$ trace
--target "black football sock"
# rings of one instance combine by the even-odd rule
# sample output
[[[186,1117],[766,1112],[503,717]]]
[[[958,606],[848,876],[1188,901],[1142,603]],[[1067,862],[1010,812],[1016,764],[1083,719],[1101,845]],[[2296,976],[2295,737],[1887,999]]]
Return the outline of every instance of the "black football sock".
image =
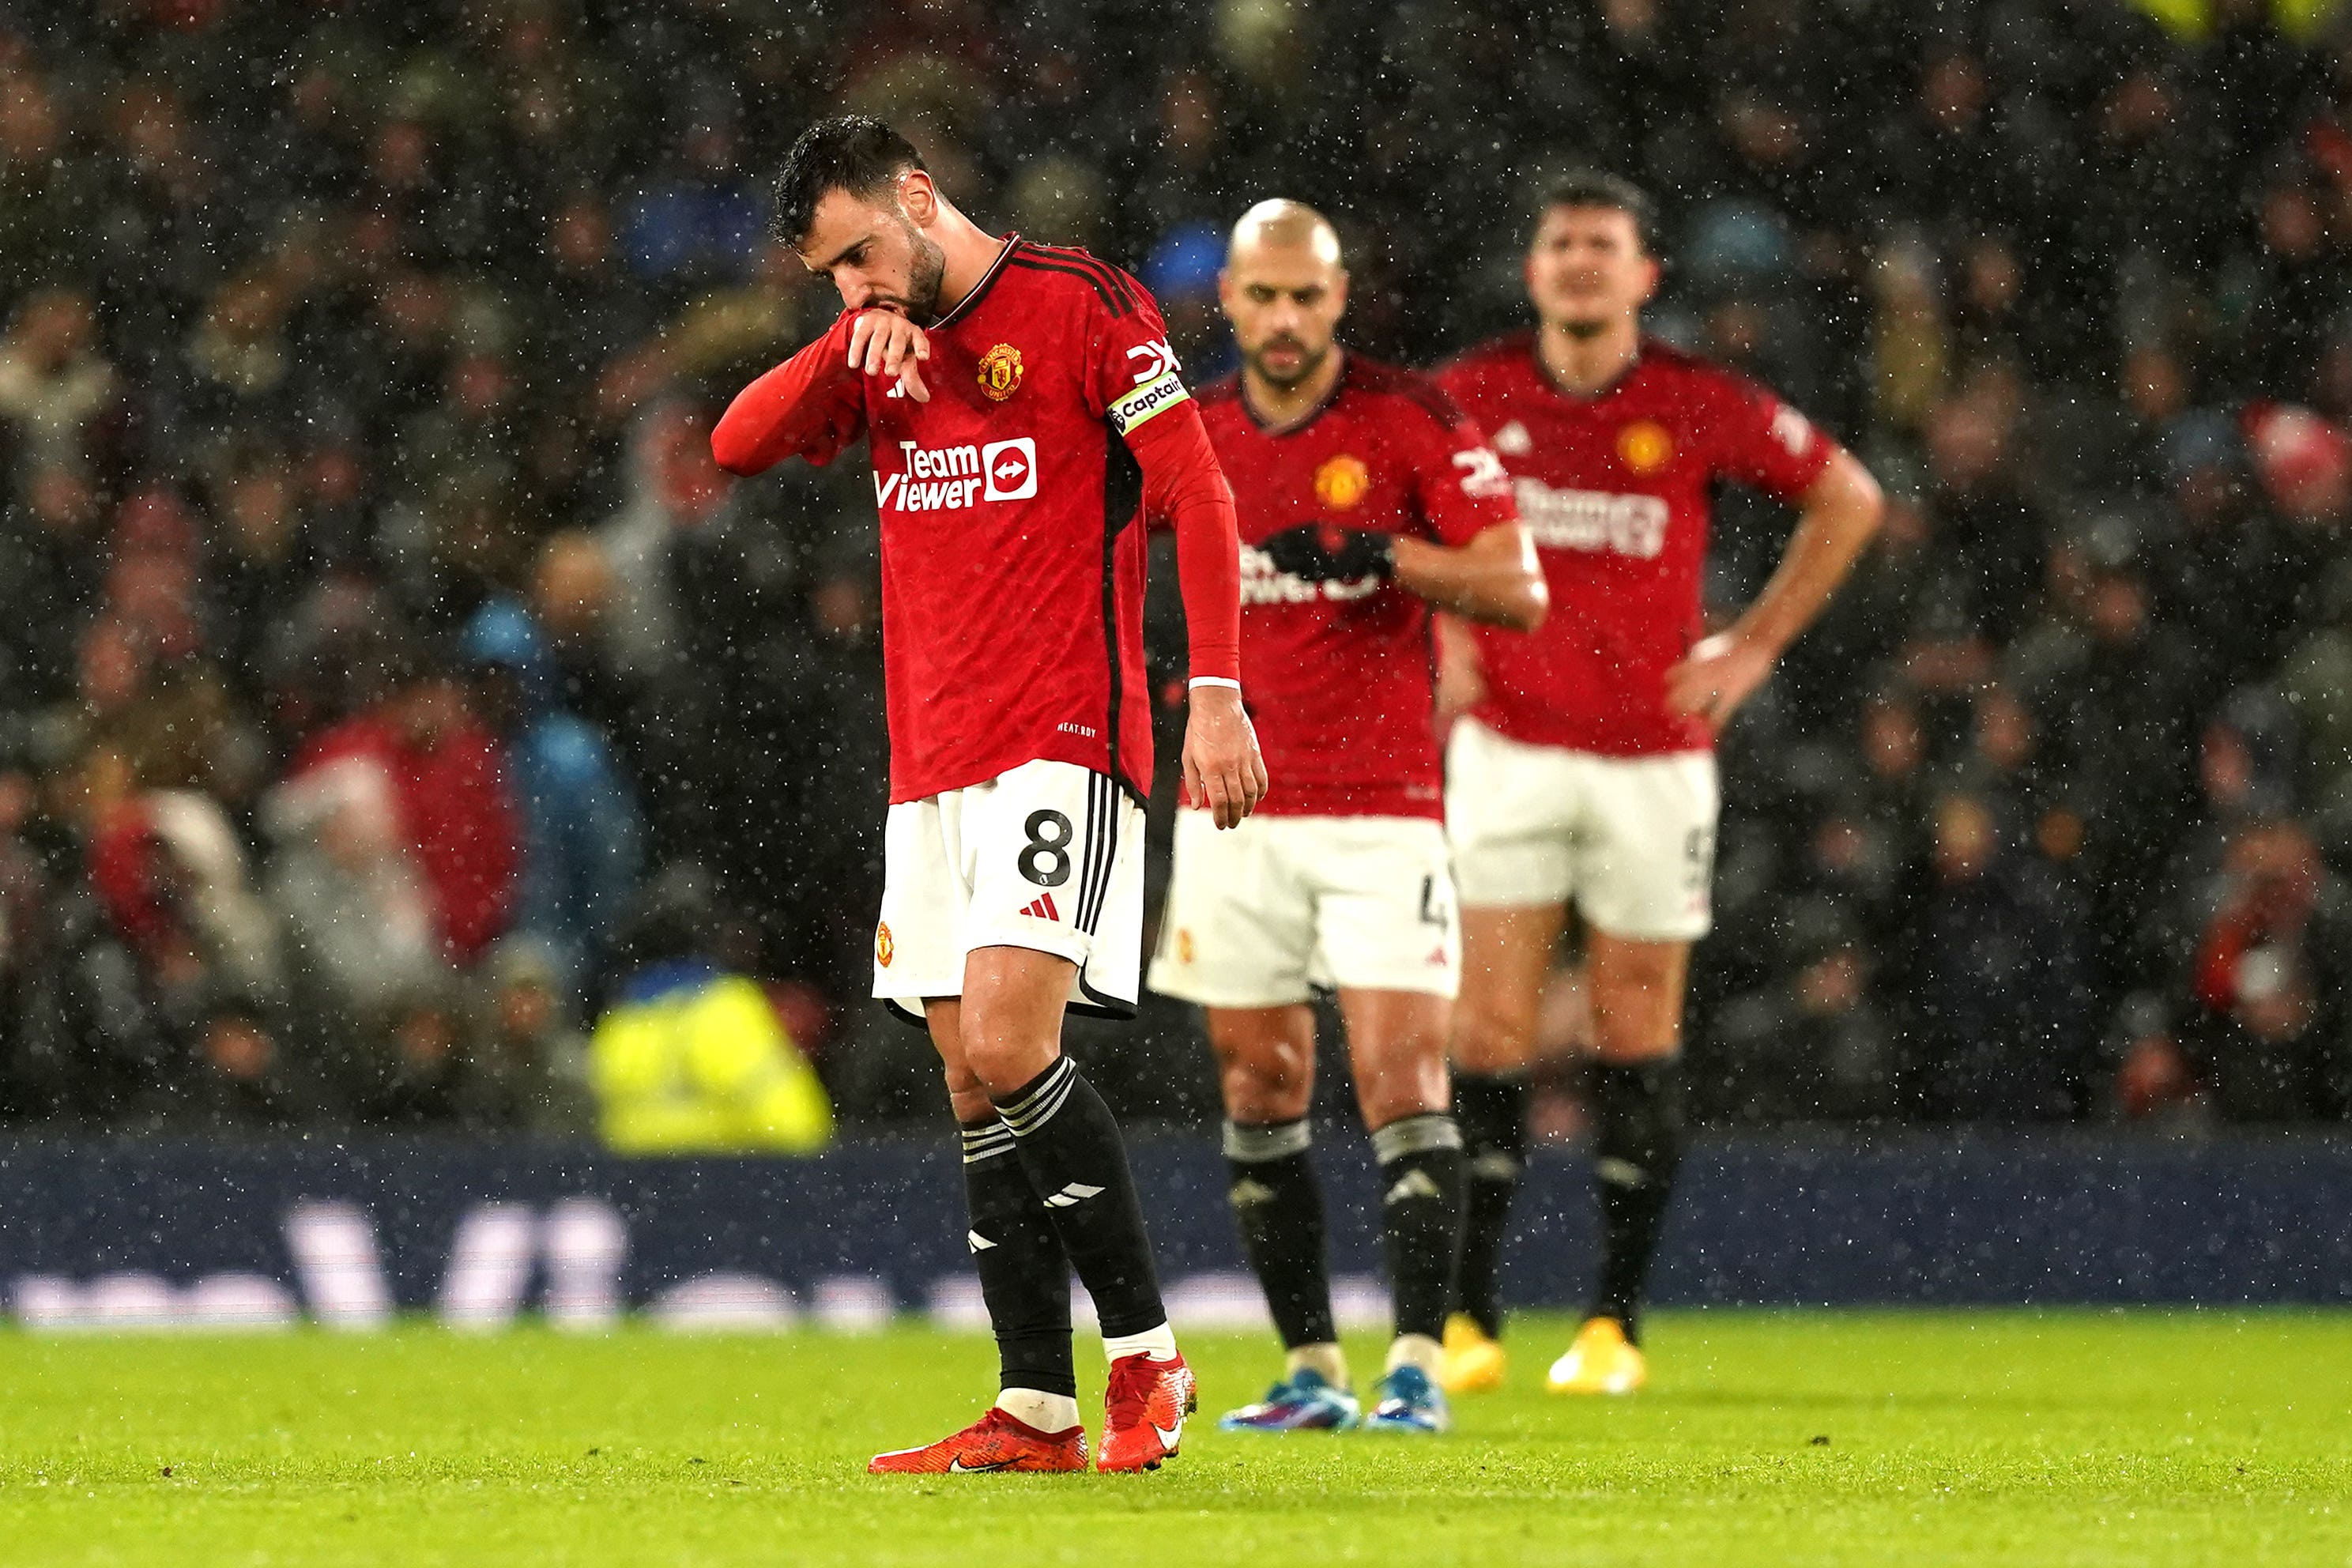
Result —
[[[1308,1122],[1303,1119],[1271,1124],[1223,1124],[1223,1144],[1230,1171],[1229,1200],[1249,1259],[1262,1287],[1273,1321],[1286,1350],[1337,1342],[1326,1258],[1324,1205],[1311,1155]]]
[[[1074,1397],[1076,1389],[1071,1337],[1070,1266],[1061,1240],[1015,1155],[1013,1135],[1002,1121],[992,1119],[962,1127],[963,1163],[970,1226],[967,1239],[1000,1352],[1000,1387],[1026,1389]]]
[[[1455,1294],[1456,1306],[1491,1337],[1499,1337],[1503,1321],[1498,1279],[1508,1211],[1527,1160],[1528,1086],[1523,1077],[1456,1072],[1454,1077],[1455,1115],[1464,1142],[1465,1187],[1461,1247]]]
[[[1065,1057],[1034,1079],[996,1103],[999,1115],[1013,1134],[1014,1148],[1031,1186],[1042,1200],[1073,1268],[1092,1297],[1106,1340],[1159,1329],[1167,1322],[1143,1216],[1117,1122],[1106,1103]]]
[[[1617,1319],[1630,1339],[1637,1339],[1647,1271],[1656,1247],[1685,1139],[1682,1072],[1679,1059],[1670,1058],[1627,1065],[1598,1063],[1592,1067],[1593,1166],[1601,1209],[1604,1251],[1600,1283],[1590,1315]]]
[[[1409,1115],[1372,1131],[1382,1192],[1382,1233],[1394,1300],[1394,1331],[1399,1335],[1441,1336],[1454,1278],[1463,1192],[1463,1142],[1454,1116],[1443,1110]]]

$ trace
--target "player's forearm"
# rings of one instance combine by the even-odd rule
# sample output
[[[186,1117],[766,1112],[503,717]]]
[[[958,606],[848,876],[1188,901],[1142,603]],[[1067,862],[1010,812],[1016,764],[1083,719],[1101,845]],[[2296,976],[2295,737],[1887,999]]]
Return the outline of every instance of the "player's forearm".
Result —
[[[791,456],[804,456],[818,463],[828,461],[845,443],[842,424],[855,424],[844,390],[855,387],[855,374],[845,365],[843,341],[846,316],[832,330],[757,379],[736,396],[712,431],[712,456],[721,468],[740,476],[756,475]]]
[[[1144,472],[1147,510],[1170,521],[1176,537],[1180,587],[1187,626],[1192,679],[1240,679],[1240,574],[1237,520],[1233,498],[1197,411],[1187,402],[1163,412],[1129,434],[1129,446]]]
[[[1465,546],[1450,548],[1423,540],[1400,536],[1393,542],[1396,584],[1441,609],[1471,620],[1531,632],[1540,624],[1549,609],[1549,590],[1526,528],[1513,523],[1487,528]]]
[[[1842,451],[1805,495],[1800,519],[1779,566],[1760,594],[1731,630],[1734,635],[1778,657],[1817,616],[1880,526],[1884,507],[1880,488],[1856,459]]]

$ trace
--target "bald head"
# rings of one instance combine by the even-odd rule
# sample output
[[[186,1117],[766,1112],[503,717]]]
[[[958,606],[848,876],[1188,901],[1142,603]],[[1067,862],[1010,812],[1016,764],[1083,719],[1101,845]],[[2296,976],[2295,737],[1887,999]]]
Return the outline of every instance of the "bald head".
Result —
[[[1317,263],[1337,269],[1340,263],[1340,247],[1336,231],[1321,214],[1301,203],[1276,197],[1253,205],[1235,225],[1229,244],[1229,264],[1245,254],[1265,249],[1306,251]]]
[[[1276,199],[1256,204],[1243,216],[1232,233],[1226,266],[1220,275],[1220,300],[1244,358],[1245,375],[1264,391],[1287,392],[1314,383],[1330,363],[1335,328],[1345,308],[1348,278],[1341,266],[1339,238],[1331,225],[1316,210],[1293,201]]]

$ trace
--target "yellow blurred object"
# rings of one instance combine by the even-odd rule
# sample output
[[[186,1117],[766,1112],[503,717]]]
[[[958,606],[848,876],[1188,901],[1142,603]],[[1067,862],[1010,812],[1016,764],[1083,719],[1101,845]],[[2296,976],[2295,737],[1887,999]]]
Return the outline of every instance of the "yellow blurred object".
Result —
[[[1636,1392],[1646,1381],[1646,1362],[1641,1351],[1626,1339],[1621,1323],[1613,1318],[1592,1318],[1584,1323],[1571,1347],[1551,1366],[1547,1383],[1555,1394],[1618,1395]]]
[[[2135,5],[2171,32],[2186,37],[2203,38],[2210,34],[2216,18],[2216,0],[2132,0]],[[2272,0],[2268,14],[2282,35],[2293,39],[2307,41],[2315,37],[2340,7],[2341,0]]]
[[[591,1047],[591,1073],[605,1143],[625,1153],[812,1152],[828,1144],[835,1122],[824,1090],[759,985],[746,978],[707,972],[614,1005],[596,1026]]]
[[[1507,1355],[1500,1342],[1486,1335],[1473,1319],[1456,1312],[1445,1323],[1443,1344],[1444,1357],[1439,1382],[1448,1394],[1487,1393],[1501,1388],[1507,1366]]]

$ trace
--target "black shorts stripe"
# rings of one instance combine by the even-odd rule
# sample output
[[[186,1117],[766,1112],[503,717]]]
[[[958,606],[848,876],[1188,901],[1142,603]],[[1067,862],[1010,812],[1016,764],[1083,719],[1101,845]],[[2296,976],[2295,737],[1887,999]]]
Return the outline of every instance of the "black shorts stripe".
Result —
[[[1060,263],[1027,252],[1012,258],[1010,266],[1065,274],[1084,279],[1094,289],[1106,310],[1116,319],[1129,313],[1127,308],[1103,279],[1079,267]]]
[[[1031,244],[1026,247],[1034,254],[1091,269],[1132,310],[1139,303],[1138,286],[1123,270],[1085,251],[1071,247]]]
[[[1097,929],[1116,858],[1118,791],[1113,782],[1103,774],[1088,773],[1087,842],[1076,922],[1079,931],[1092,936]]]
[[[1115,779],[1106,776],[1101,779],[1104,826],[1104,847],[1094,898],[1094,921],[1099,926],[1115,873],[1120,843],[1120,824],[1123,806],[1122,794]]]

